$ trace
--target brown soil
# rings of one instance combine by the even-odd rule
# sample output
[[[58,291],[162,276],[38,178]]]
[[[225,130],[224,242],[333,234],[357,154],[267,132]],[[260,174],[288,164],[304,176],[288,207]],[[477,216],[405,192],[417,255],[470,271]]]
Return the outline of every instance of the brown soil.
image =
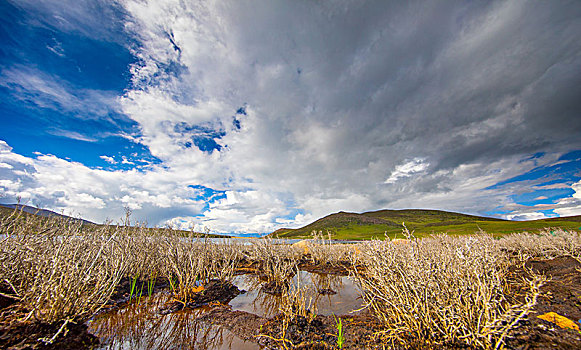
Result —
[[[269,320],[254,314],[242,311],[231,311],[229,306],[222,306],[218,307],[200,317],[200,320],[223,326],[240,338],[244,340],[257,341],[256,337],[262,324],[266,323]]]
[[[17,301],[16,299],[5,296],[3,295],[13,295],[14,293],[11,289],[7,283],[1,282],[0,283],[0,310],[12,305],[13,304]]]
[[[75,323],[68,323],[66,327],[66,331],[61,333],[52,344],[46,344],[38,340],[41,338],[52,338],[60,329],[63,323],[50,324],[33,321],[20,322],[19,320],[27,316],[23,312],[17,311],[13,308],[6,308],[0,314],[0,349],[20,350],[29,349],[85,349],[94,347],[99,344],[98,338],[88,333],[86,325],[81,322]]]
[[[349,268],[351,268],[351,264],[348,262],[342,262],[338,264],[328,264],[330,263],[322,264],[314,264],[311,262],[304,262],[299,265],[299,269],[305,271],[313,273],[324,274],[328,274],[342,276],[349,276]]]
[[[132,278],[128,277],[124,277],[119,283],[116,287],[107,305],[108,307],[117,306],[121,306],[126,303],[130,300],[130,293]],[[153,292],[153,294],[169,289],[169,284],[166,278],[160,278],[155,281]],[[137,289],[136,293],[142,291],[142,295],[147,295],[147,280],[138,279],[135,288]]]
[[[537,300],[537,304],[527,318],[521,322],[519,327],[513,331],[506,343],[508,349],[581,349],[581,333],[568,328],[564,329],[550,322],[538,318],[538,316],[551,311],[568,318],[581,327],[581,286],[581,262],[569,257],[561,257],[550,260],[533,260],[526,263],[525,267],[531,269],[534,273],[546,275],[550,280],[541,289],[541,295]]]
[[[283,328],[283,316],[279,315],[265,323],[260,331],[259,344],[271,348],[282,348],[282,343],[280,340],[286,333],[287,346],[292,344],[299,349],[337,349],[337,341],[338,337],[337,322],[339,317],[318,315],[310,321],[306,318],[301,316],[296,317],[290,321],[286,329]],[[381,328],[374,318],[367,314],[352,316],[340,316],[343,332],[344,341],[343,349],[382,349],[383,346],[380,341],[375,335]]]
[[[185,308],[195,309],[210,303],[219,303],[226,304],[235,297],[243,292],[230,282],[224,281],[212,280],[204,285],[204,290],[195,294],[195,296],[188,302],[184,304],[184,303],[178,301],[168,304],[159,311],[160,314],[167,314],[175,312]]]
[[[283,328],[283,315],[278,315],[270,319],[263,318],[253,314],[241,311],[231,311],[229,307],[224,306],[215,309],[201,316],[200,320],[210,322],[224,327],[242,339],[256,342],[265,349],[285,349],[281,340],[286,333],[286,347],[296,349],[337,349],[337,323],[334,316],[316,316],[310,322],[306,317],[298,316],[289,322],[287,328]],[[352,316],[341,316],[345,341],[343,349],[382,349],[382,343],[373,335],[380,330],[380,325],[368,314]]]

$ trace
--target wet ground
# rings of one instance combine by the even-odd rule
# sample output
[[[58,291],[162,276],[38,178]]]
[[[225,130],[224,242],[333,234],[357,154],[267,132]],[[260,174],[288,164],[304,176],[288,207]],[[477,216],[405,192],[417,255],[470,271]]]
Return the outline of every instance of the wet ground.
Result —
[[[301,271],[293,277],[292,285],[297,286],[311,287],[309,297],[314,299],[318,314],[325,315],[345,315],[355,310],[359,309],[363,306],[362,301],[359,296],[359,292],[353,281],[349,277],[330,274],[322,274],[312,273],[305,271]],[[241,289],[247,292],[237,296],[229,303],[233,311],[243,311],[255,314],[262,317],[270,318],[278,314],[282,299],[281,295],[275,295],[264,292],[260,285],[261,281],[254,275],[247,274],[234,277],[233,283]]]
[[[167,291],[157,293],[152,296],[128,303],[125,307],[114,308],[95,317],[87,323],[89,332],[98,337],[101,345],[97,349],[155,349],[160,348],[175,349],[260,349],[267,345],[269,341],[262,341],[263,345],[259,345],[261,338],[257,337],[262,325],[269,325],[269,319],[276,317],[280,312],[282,296],[264,292],[262,288],[264,283],[257,274],[237,275],[232,282],[242,293],[221,302],[214,301],[206,303],[201,307],[186,307],[180,310],[171,310],[175,303]],[[329,274],[316,274],[300,270],[293,278],[291,285],[306,287],[310,292],[308,298],[312,298],[318,314],[322,316],[345,315],[363,306],[356,287],[348,277]]]
[[[555,324],[536,317],[550,312],[554,312],[571,320],[577,327],[581,327],[581,263],[570,257],[562,257],[549,260],[528,261],[525,266],[537,274],[542,274],[551,279],[540,289],[541,294],[537,300],[537,304],[533,310],[517,329],[512,332],[511,337],[507,342],[507,348],[512,349],[581,349],[581,333],[573,329],[562,328]]]
[[[201,321],[201,318],[212,310],[215,306],[206,306],[195,309],[183,309],[172,313],[164,314],[160,312],[173,301],[169,293],[160,293],[149,298],[144,298],[139,302],[132,302],[128,306],[99,315],[87,323],[89,332],[99,338],[100,344],[96,349],[259,349],[258,345],[252,342],[245,341],[223,327],[214,325],[210,322]]]
[[[278,349],[282,348],[315,349],[337,349],[338,332],[336,323],[341,320],[345,341],[343,349],[380,349],[385,347],[375,335],[382,327],[365,311],[355,311],[363,307],[357,287],[342,268],[329,268],[305,265],[294,275],[291,285],[306,287],[308,301],[315,313],[295,318],[289,322],[280,312],[282,296],[265,292],[264,279],[256,269],[234,277],[231,285],[212,282],[205,286],[205,293],[188,305],[180,305],[173,300],[166,284],[158,283],[152,296],[133,300],[128,299],[129,280],[123,280],[108,308],[87,322],[69,323],[67,334],[58,337],[52,345],[43,345],[36,339],[55,334],[62,324],[47,325],[31,321],[19,322],[27,315],[10,300],[0,298],[0,349],[251,349]],[[526,268],[551,279],[542,287],[538,303],[530,314],[508,337],[506,349],[581,349],[581,332],[565,328],[536,317],[552,311],[581,325],[581,264],[576,259],[565,257],[551,260],[528,261],[524,268],[514,268],[518,278],[527,277]],[[283,344],[279,339],[289,339]]]

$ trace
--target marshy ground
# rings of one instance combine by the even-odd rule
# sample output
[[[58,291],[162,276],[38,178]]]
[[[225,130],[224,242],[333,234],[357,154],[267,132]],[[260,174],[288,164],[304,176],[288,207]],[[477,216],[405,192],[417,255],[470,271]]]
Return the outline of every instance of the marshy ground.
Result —
[[[576,231],[548,230],[533,234],[521,233],[495,239],[484,233],[459,237],[440,235],[418,239],[404,229],[409,240],[395,242],[374,240],[353,244],[332,244],[315,235],[312,240],[293,245],[269,239],[240,242],[232,240],[218,242],[188,236],[165,229],[156,231],[120,226],[88,228],[77,222],[15,214],[1,219],[0,272],[0,349],[298,349],[514,349],[581,348],[581,288],[581,235]]]

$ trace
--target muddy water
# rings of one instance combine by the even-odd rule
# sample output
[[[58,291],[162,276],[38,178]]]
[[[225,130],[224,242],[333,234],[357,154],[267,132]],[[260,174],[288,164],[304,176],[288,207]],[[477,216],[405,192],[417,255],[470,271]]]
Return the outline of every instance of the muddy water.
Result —
[[[123,308],[100,315],[88,322],[89,331],[100,338],[101,346],[97,349],[245,349],[260,349],[257,345],[251,342],[246,342],[221,327],[198,321],[197,319],[209,310],[204,308],[192,310],[181,311],[166,315],[159,315],[159,309],[171,299],[168,294],[160,293],[150,298],[141,298],[140,302],[134,302]]]
[[[315,274],[304,271],[300,271],[293,279],[293,286],[302,286],[309,287],[309,300],[311,297],[316,305],[317,314],[324,315],[344,315],[361,308],[363,304],[359,296],[359,292],[351,279],[347,277],[328,274]],[[282,297],[263,292],[258,277],[253,275],[236,276],[233,282],[238,288],[246,290],[247,293],[239,295],[229,303],[234,311],[244,311],[264,317],[270,318],[278,313]],[[335,294],[325,294],[330,291],[337,293]]]
[[[88,322],[89,332],[99,337],[101,345],[98,349],[239,349],[243,350],[260,349],[255,343],[244,341],[220,326],[216,326],[197,320],[200,316],[209,311],[206,307],[193,310],[186,310],[166,315],[159,314],[160,307],[172,300],[170,296],[164,293],[160,293],[149,298],[141,298],[141,302],[134,302],[123,308],[100,315]]]
[[[160,308],[171,300],[169,293],[159,293],[153,296],[141,298],[141,302],[132,302],[128,306],[102,314],[88,322],[90,332],[99,337],[101,344],[100,349],[254,349],[261,349],[258,345],[252,342],[243,340],[221,326],[202,321],[198,318],[210,311],[209,307],[192,310],[184,310],[166,315],[159,314]],[[332,275],[317,274],[301,271],[293,279],[293,286],[308,287],[310,297],[316,305],[317,313],[323,315],[343,315],[362,306],[357,288],[349,278]],[[234,278],[233,283],[247,292],[236,297],[229,303],[233,311],[244,311],[268,318],[278,313],[282,297],[261,292],[261,282],[256,276],[242,275]],[[337,294],[324,294],[333,291]]]

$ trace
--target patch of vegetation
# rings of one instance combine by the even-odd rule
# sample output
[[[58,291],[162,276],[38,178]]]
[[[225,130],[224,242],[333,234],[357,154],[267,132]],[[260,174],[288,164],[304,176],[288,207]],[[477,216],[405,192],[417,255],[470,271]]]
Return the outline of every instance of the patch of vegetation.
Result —
[[[435,210],[423,210],[411,209],[409,210],[384,210],[359,214],[341,212],[329,215],[299,229],[281,229],[272,233],[271,236],[282,238],[309,238],[312,231],[330,232],[332,239],[347,240],[366,240],[374,238],[384,239],[386,235],[390,238],[406,238],[402,235],[401,226],[402,222],[419,237],[425,237],[432,234],[445,233],[453,236],[458,235],[472,234],[483,231],[488,232],[494,232],[494,236],[500,236],[515,232],[535,232],[550,227],[568,230],[577,230],[581,224],[581,216],[525,221],[514,221]]]
[[[52,344],[67,336],[76,324],[81,324],[111,303],[114,294],[123,284],[124,306],[137,304],[153,295],[156,283],[166,285],[173,300],[157,309],[163,315],[187,308],[223,309],[244,323],[258,316],[238,311],[229,311],[226,305],[239,291],[231,282],[237,272],[252,273],[260,286],[272,285],[278,292],[277,316],[268,319],[260,317],[262,326],[244,333],[256,336],[254,342],[268,342],[268,348],[378,348],[388,343],[394,348],[501,348],[534,308],[548,275],[529,271],[524,265],[532,259],[565,257],[575,263],[564,267],[578,275],[581,258],[581,236],[580,232],[551,229],[538,233],[514,233],[495,240],[490,234],[456,236],[440,234],[419,240],[412,227],[469,227],[475,223],[501,229],[514,222],[490,219],[477,220],[469,216],[425,213],[414,220],[407,211],[396,218],[411,223],[400,232],[405,240],[370,240],[353,244],[333,244],[318,232],[312,235],[314,239],[293,245],[272,239],[255,239],[243,244],[231,239],[217,244],[212,240],[186,236],[170,229],[152,230],[129,225],[129,217],[124,225],[95,227],[61,217],[40,217],[15,211],[0,220],[0,292],[5,312],[0,314],[0,325],[7,324],[10,329],[0,337],[0,348],[9,348],[16,344],[11,340],[19,334],[30,334],[17,327],[29,324],[52,326],[21,344],[36,348],[42,343]],[[356,281],[369,312],[364,322],[352,322],[353,317],[345,315],[326,319],[318,314],[317,301],[331,289],[332,280],[302,284],[296,271],[304,264],[326,268],[343,267]],[[379,222],[386,217],[377,212],[362,220],[356,215],[344,215],[349,220],[341,229],[358,229],[361,237],[391,225]],[[375,338],[361,342],[355,330],[372,329]],[[526,273],[518,278],[509,277],[517,269]]]

